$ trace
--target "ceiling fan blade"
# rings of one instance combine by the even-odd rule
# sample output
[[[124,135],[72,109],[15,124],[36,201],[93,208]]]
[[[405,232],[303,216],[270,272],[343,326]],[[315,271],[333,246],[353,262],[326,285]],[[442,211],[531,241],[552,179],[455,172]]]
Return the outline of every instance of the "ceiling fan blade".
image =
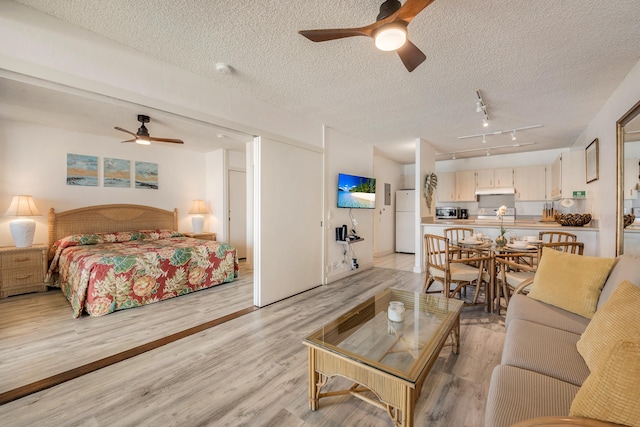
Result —
[[[424,9],[431,4],[435,0],[407,0],[395,14],[390,17],[393,21],[403,21],[407,23],[407,24]]]
[[[180,144],[184,144],[184,142],[183,141],[179,139],[167,138],[149,137],[148,139],[153,142],[163,142]]]
[[[298,33],[312,41],[316,42],[320,42],[356,36],[361,36],[372,37],[372,34],[375,29],[382,25],[382,21],[377,22],[364,27],[352,28],[330,29],[304,30],[297,31]]]
[[[120,127],[116,127],[118,126],[114,127],[114,129],[131,134],[132,135],[135,137],[136,137],[136,134],[132,132],[127,130]]]
[[[136,142],[136,138],[128,140],[125,141],[122,141],[122,143],[125,143]]]
[[[411,72],[418,66],[426,59],[426,55],[417,47],[411,42],[408,39],[403,46],[397,50],[398,55],[409,72]]]

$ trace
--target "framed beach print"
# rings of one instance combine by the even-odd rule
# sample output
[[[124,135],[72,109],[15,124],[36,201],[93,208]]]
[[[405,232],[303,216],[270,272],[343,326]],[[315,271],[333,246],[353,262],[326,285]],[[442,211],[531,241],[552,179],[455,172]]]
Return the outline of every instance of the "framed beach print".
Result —
[[[589,183],[598,179],[599,171],[599,145],[597,138],[589,144],[585,149],[586,169],[586,183]]]
[[[104,187],[109,187],[130,188],[131,184],[130,161],[128,160],[112,158],[103,158],[103,183]]]
[[[146,162],[136,161],[135,164],[135,188],[146,189],[158,189],[158,164]]]
[[[67,185],[82,186],[98,186],[98,157],[95,156],[67,153],[67,176],[66,181]]]

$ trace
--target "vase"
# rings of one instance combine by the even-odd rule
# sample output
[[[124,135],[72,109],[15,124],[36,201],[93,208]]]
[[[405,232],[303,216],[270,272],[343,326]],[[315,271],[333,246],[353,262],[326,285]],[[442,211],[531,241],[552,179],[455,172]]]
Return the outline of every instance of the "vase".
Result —
[[[501,247],[505,245],[507,241],[504,235],[499,235],[495,240],[497,246]]]

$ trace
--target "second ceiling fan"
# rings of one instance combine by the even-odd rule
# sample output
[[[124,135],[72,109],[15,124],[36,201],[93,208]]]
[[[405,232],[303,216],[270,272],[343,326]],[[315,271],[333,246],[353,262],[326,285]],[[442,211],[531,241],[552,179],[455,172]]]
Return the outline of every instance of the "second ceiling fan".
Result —
[[[184,144],[183,140],[171,138],[151,137],[144,123],[150,123],[150,117],[146,115],[138,115],[137,118],[141,125],[136,134],[130,131],[116,126],[115,129],[120,131],[125,132],[133,136],[131,140],[122,141],[123,143],[134,142],[143,145],[148,145],[152,142],[162,142],[180,144]]]
[[[399,0],[386,0],[380,7],[380,11],[374,23],[364,27],[333,29],[302,30],[298,33],[315,42],[326,41],[355,36],[365,36],[374,38],[376,46],[381,50],[391,51],[395,50],[410,73],[427,58],[424,53],[407,39],[407,28],[411,20],[435,0],[407,0],[402,6]]]

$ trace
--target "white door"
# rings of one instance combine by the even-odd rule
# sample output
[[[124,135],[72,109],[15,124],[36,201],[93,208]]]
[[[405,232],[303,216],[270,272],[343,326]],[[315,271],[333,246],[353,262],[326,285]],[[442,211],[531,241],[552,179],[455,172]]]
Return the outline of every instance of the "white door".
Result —
[[[228,195],[229,199],[228,203],[229,209],[228,217],[229,223],[229,243],[237,249],[237,254],[239,259],[246,259],[246,252],[247,228],[246,223],[247,219],[246,204],[246,172],[229,170],[228,183]]]
[[[321,149],[285,143],[258,137],[253,149],[254,177],[254,247],[254,305],[264,306],[312,288],[322,283],[323,243],[323,155]]]

